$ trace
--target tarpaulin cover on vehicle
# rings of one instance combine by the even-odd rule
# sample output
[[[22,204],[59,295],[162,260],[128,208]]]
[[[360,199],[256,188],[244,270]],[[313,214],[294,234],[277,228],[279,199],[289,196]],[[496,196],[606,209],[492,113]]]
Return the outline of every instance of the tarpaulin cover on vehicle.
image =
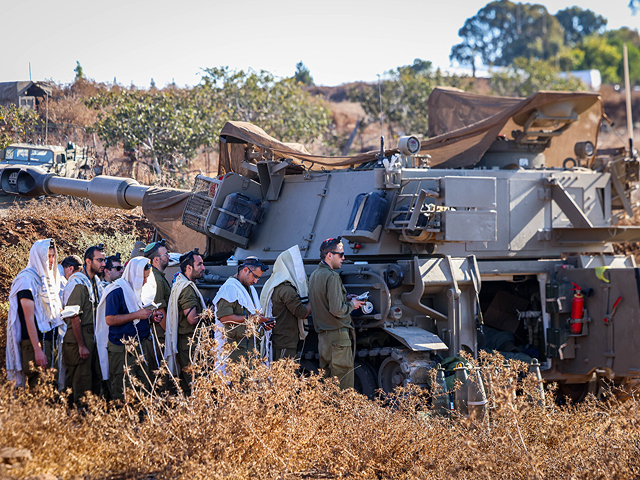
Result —
[[[574,111],[578,118],[563,132],[561,137],[551,140],[550,147],[545,151],[546,167],[560,167],[566,158],[575,157],[574,147],[577,142],[591,141],[596,146],[603,112],[600,96],[594,93],[574,92],[539,92],[526,99],[477,95],[450,88],[435,88],[428,99],[429,123],[429,139],[422,142],[421,152],[431,155],[430,165],[445,168],[471,167],[477,163],[498,135],[504,135],[509,139],[513,139],[513,130],[522,130],[525,123],[535,111],[552,115],[558,112]],[[550,125],[549,130],[556,129]]]
[[[559,140],[552,139],[550,147],[545,152],[547,166],[560,166],[566,158],[575,156],[574,147],[576,142],[591,141],[595,146],[603,112],[599,94],[577,92],[540,92],[526,99],[477,95],[455,89],[438,87],[432,92],[428,101],[430,138],[422,141],[420,153],[432,155],[429,163],[432,167],[449,168],[469,168],[476,164],[500,134],[513,140],[513,130],[521,130],[526,122],[536,111],[551,117],[556,112],[568,113],[575,112],[577,120],[570,124]],[[376,159],[378,152],[374,151],[349,157],[334,157],[311,155],[301,145],[283,143],[270,136],[260,128],[248,122],[227,122],[220,133],[220,171],[239,171],[244,155],[244,149],[241,143],[248,143],[274,152],[278,157],[335,167],[361,164]],[[386,154],[398,153],[397,149],[387,150]],[[548,125],[548,129],[554,130],[558,126]]]
[[[143,198],[143,211],[148,220],[154,225],[162,238],[166,239],[170,251],[183,253],[198,247],[201,251],[205,251],[206,245],[206,237],[202,234],[182,225],[182,215],[190,192],[168,188],[154,187],[147,190]]]

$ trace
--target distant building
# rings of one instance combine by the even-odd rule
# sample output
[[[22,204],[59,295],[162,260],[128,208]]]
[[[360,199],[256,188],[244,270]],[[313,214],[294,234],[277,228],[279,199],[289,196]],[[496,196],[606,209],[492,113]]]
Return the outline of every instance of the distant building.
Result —
[[[0,106],[7,106],[14,105],[25,108],[34,108],[43,101],[46,96],[50,96],[52,92],[52,85],[48,82],[42,82],[23,81],[19,82],[0,82]]]
[[[589,90],[594,91],[599,91],[602,84],[602,80],[600,71],[596,69],[591,69],[589,70],[583,70],[573,71],[566,73],[561,73],[560,76],[564,78],[571,76],[578,79],[582,81]]]

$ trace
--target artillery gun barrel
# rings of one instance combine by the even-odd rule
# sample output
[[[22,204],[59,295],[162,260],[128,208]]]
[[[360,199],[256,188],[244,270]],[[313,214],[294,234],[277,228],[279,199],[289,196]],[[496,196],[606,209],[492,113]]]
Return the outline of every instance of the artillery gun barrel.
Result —
[[[90,199],[95,205],[123,209],[131,209],[142,205],[144,194],[151,187],[142,185],[130,178],[126,178],[106,176],[98,176],[90,180],[76,179],[61,177],[51,173],[47,173],[36,167],[21,167],[17,168],[4,168],[0,176],[0,184],[4,192],[8,194],[28,197],[49,196],[58,194],[86,198]]]

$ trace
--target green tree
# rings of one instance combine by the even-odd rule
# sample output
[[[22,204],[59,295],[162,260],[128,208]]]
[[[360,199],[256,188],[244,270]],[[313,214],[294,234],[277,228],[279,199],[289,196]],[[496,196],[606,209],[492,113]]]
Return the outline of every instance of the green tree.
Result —
[[[314,85],[314,82],[309,70],[302,61],[301,61],[296,64],[296,71],[294,75],[294,79],[298,82],[304,84],[302,85],[309,86]]]
[[[12,143],[19,142],[29,142],[33,140],[34,131],[35,127],[44,125],[44,123],[33,109],[24,108],[20,108],[14,105],[8,106],[0,106],[0,150]]]
[[[436,83],[431,62],[416,59],[413,65],[402,66],[388,72],[389,78],[381,82],[380,86],[382,99],[383,117],[394,137],[407,133],[426,136],[428,129],[428,121],[427,100]],[[348,92],[349,100],[360,102],[371,123],[378,120],[380,113],[380,97],[377,83],[358,88],[354,87]]]
[[[477,59],[481,59],[484,64],[506,66],[511,64],[515,58],[523,56],[537,59],[548,60],[557,55],[564,43],[564,31],[556,18],[548,13],[547,9],[543,5],[514,3],[508,0],[498,0],[490,3],[478,11],[476,15],[466,20],[459,32],[462,42],[452,47],[450,59],[464,65],[470,65],[475,69]]]
[[[201,111],[201,119],[209,132],[207,138],[217,141],[221,127],[229,120],[245,121],[254,123],[276,138],[290,142],[310,142],[318,139],[327,133],[332,122],[330,111],[324,101],[306,92],[301,84],[293,78],[277,79],[267,71],[234,71],[226,67],[205,69],[201,83],[194,90],[197,108]]]
[[[580,42],[583,38],[596,33],[602,33],[606,27],[607,23],[607,19],[597,14],[590,10],[585,10],[577,6],[573,6],[559,11],[555,16],[564,30],[564,39],[565,45],[574,46]]]
[[[490,85],[494,94],[502,96],[510,96],[527,97],[543,90],[566,91],[574,91],[585,90],[584,84],[579,80],[570,76],[563,76],[551,62],[520,57],[514,60],[513,65],[502,71],[493,73],[490,81]]]
[[[618,72],[618,68],[622,63],[622,46],[618,47],[609,43],[605,36],[593,35],[586,38],[579,47],[584,52],[584,56],[579,68],[582,69],[596,69],[600,71],[604,83],[616,83],[620,81],[620,76]]]
[[[147,160],[157,174],[175,170],[181,171],[196,154],[201,146],[216,147],[222,125],[229,120],[239,120],[255,123],[277,138],[293,142],[309,142],[317,139],[327,132],[331,123],[330,112],[323,101],[310,95],[301,85],[292,78],[277,80],[268,72],[232,71],[226,67],[206,69],[200,84],[192,89],[181,89],[173,84],[161,91],[116,90],[90,98],[86,103],[98,111],[98,119],[92,129],[108,146],[122,145],[126,149],[137,149],[140,156]]]
[[[76,62],[76,66],[74,69],[75,74],[75,78],[76,80],[80,80],[84,78],[84,74],[83,69],[79,62],[79,61]]]
[[[555,62],[560,71],[567,72],[578,69],[582,63],[584,58],[585,52],[578,47],[572,48],[564,47],[555,58]]]
[[[199,146],[204,143],[205,130],[199,117],[199,113],[188,91],[149,92],[133,90],[123,90],[110,92],[88,99],[87,104],[98,111],[98,119],[91,129],[104,141],[107,147],[121,145],[125,150],[134,149],[153,166],[155,172],[159,175],[168,168],[184,169],[185,161],[194,158]]]
[[[636,84],[640,83],[640,35],[638,30],[632,30],[626,27],[623,27],[617,30],[613,30],[605,32],[605,37],[608,44],[614,46],[620,54],[622,59],[623,45],[626,42],[628,51],[629,71],[630,80],[632,84]],[[624,65],[621,59],[616,65],[611,65],[616,67],[616,73],[619,81],[623,81],[624,77]]]
[[[627,27],[621,27],[620,29],[607,31],[604,35],[610,43],[617,44],[627,43],[627,44],[635,47],[640,49],[640,34],[637,29],[633,30]]]

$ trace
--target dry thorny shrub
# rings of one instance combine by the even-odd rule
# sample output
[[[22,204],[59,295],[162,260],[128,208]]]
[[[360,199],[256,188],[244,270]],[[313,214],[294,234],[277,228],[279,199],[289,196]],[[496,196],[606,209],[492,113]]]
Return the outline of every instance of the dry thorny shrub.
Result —
[[[581,404],[558,407],[554,405],[540,406],[537,381],[524,373],[527,366],[516,362],[506,369],[499,355],[482,357],[485,372],[490,372],[489,413],[479,422],[456,415],[443,417],[432,414],[429,392],[411,386],[372,401],[354,391],[340,391],[336,380],[325,380],[316,375],[299,376],[293,361],[278,361],[268,367],[257,360],[226,365],[224,376],[215,362],[218,345],[208,327],[202,327],[199,346],[195,348],[194,382],[191,396],[159,394],[157,381],[147,392],[139,385],[128,391],[125,403],[117,408],[94,396],[84,411],[67,408],[66,394],[58,394],[50,383],[32,391],[15,391],[10,384],[0,385],[0,446],[31,449],[33,459],[0,472],[15,478],[47,473],[64,478],[208,478],[546,478],[628,478],[640,475],[640,425],[635,397],[625,403],[596,401],[593,397]]]

